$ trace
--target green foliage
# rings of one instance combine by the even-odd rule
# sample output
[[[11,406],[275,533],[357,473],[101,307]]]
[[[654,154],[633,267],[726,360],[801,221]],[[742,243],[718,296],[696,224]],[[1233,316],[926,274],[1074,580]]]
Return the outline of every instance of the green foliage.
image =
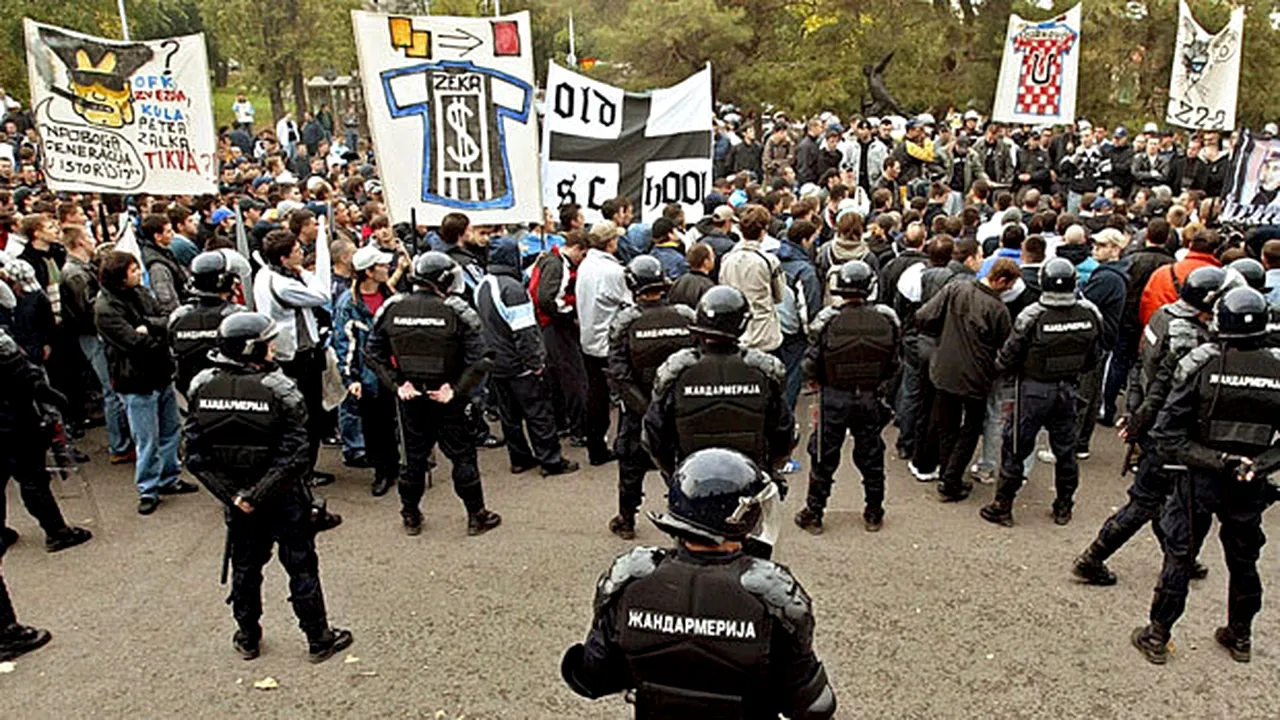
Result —
[[[543,78],[549,58],[563,63],[568,50],[567,17],[575,15],[578,57],[600,60],[592,75],[638,90],[671,84],[711,62],[717,97],[752,109],[768,104],[800,114],[831,110],[847,117],[869,99],[863,68],[895,53],[885,73],[889,89],[908,111],[944,111],[950,107],[988,110],[993,99],[1003,37],[1010,11],[1035,20],[1069,9],[1075,0],[1057,0],[1053,11],[1042,10],[1028,0],[590,0],[504,0],[503,12],[531,11],[536,74]],[[259,118],[281,111],[306,78],[330,69],[344,74],[357,68],[349,13],[361,0],[127,0],[133,37],[146,38],[205,31],[215,72],[231,57],[243,68],[226,89],[256,88],[264,98]],[[1145,0],[1145,18],[1131,19],[1126,0],[1089,0],[1084,5],[1079,114],[1102,123],[1162,121],[1176,35],[1177,0]],[[107,37],[120,37],[115,0],[8,0],[0,19],[0,85],[17,98],[27,98],[21,24],[24,16]],[[1273,92],[1275,68],[1280,66],[1280,34],[1270,18],[1280,10],[1280,0],[1242,0],[1247,12],[1239,109],[1240,123],[1256,126],[1280,116],[1280,93]],[[1215,31],[1226,22],[1231,7],[1219,0],[1190,0],[1194,14],[1203,26]],[[492,0],[432,0],[434,14],[491,14]]]
[[[212,88],[215,123],[215,127],[228,126],[234,124],[234,115],[231,108],[236,99],[237,92],[241,90],[241,83],[233,81],[225,88]],[[268,116],[268,112],[270,105],[269,97],[262,93],[250,90],[245,96],[253,103],[257,114],[255,129],[266,127],[271,120]]]

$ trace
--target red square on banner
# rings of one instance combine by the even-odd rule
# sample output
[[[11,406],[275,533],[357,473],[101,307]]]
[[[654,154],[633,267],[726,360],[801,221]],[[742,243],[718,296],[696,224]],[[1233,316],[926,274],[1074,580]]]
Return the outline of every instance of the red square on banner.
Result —
[[[521,51],[518,24],[513,21],[495,21],[491,22],[494,38],[494,56],[519,56]]]

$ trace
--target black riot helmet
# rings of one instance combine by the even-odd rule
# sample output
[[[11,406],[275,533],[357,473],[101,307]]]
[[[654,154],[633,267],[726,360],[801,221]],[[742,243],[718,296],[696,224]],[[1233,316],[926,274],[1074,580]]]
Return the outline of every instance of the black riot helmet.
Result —
[[[267,350],[271,342],[279,334],[275,321],[260,313],[248,312],[231,314],[221,322],[218,329],[218,349],[221,354],[230,359],[250,363],[266,363]]]
[[[412,270],[411,281],[416,285],[427,286],[442,294],[447,294],[454,285],[457,272],[456,265],[452,259],[445,253],[437,251],[428,251],[417,256],[414,260]]]
[[[193,289],[200,293],[214,294],[230,292],[234,286],[235,276],[232,272],[226,256],[216,251],[209,251],[198,254],[191,262],[192,284]]]
[[[737,340],[746,329],[749,318],[749,306],[745,296],[739,289],[729,286],[716,286],[705,292],[698,304],[695,323],[691,329],[704,337],[719,339]]]
[[[1269,317],[1269,308],[1266,298],[1257,290],[1247,287],[1231,289],[1216,305],[1216,337],[1227,339],[1259,337],[1266,334]]]
[[[1242,276],[1249,287],[1264,293],[1269,290],[1266,285],[1266,270],[1258,260],[1251,258],[1241,258],[1227,265],[1228,269],[1236,271]]]
[[[763,512],[760,505],[771,486],[771,480],[755,463],[739,452],[721,448],[708,448],[689,455],[676,470],[668,494],[668,504],[666,513],[649,512],[650,520],[662,530],[678,538],[700,544],[717,545],[730,540],[741,540],[754,531],[761,521]]]
[[[1077,285],[1078,277],[1076,266],[1065,258],[1057,257],[1050,259],[1041,266],[1039,273],[1039,279],[1042,293],[1059,293],[1074,294]]]
[[[832,294],[844,297],[852,297],[868,299],[874,299],[877,288],[877,276],[868,264],[860,260],[853,260],[843,263],[838,269]]]
[[[638,255],[627,264],[625,272],[627,284],[633,294],[639,294],[656,289],[665,289],[669,286],[669,282],[664,272],[661,262],[656,258],[650,255]]]
[[[1228,279],[1227,273],[1220,267],[1204,266],[1194,270],[1189,274],[1184,282],[1180,292],[1180,297],[1183,301],[1202,312],[1213,312],[1214,305],[1220,296]]]

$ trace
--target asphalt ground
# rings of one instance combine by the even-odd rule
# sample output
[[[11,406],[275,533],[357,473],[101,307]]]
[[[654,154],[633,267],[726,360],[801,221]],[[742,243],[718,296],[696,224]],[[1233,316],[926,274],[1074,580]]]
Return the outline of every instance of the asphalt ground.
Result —
[[[44,552],[41,533],[10,486],[10,522],[24,537],[4,559],[3,571],[22,621],[53,630],[52,644],[17,660],[11,672],[0,674],[0,718],[222,718],[227,717],[628,718],[630,708],[617,696],[592,703],[573,694],[559,679],[559,658],[588,629],[596,578],[628,546],[604,528],[616,509],[616,465],[586,468],[585,450],[565,448],[584,469],[568,477],[510,476],[505,450],[480,451],[488,505],[504,516],[503,526],[479,539],[466,537],[464,511],[440,469],[424,501],[425,532],[414,539],[401,534],[396,495],[374,498],[368,492],[372,471],[343,468],[337,449],[325,448],[320,467],[338,473],[339,482],[320,491],[346,522],[318,538],[322,578],[332,623],[353,630],[356,643],[343,655],[313,667],[287,601],[286,575],[273,559],[264,580],[264,644],[261,658],[245,663],[231,648],[233,624],[218,577],[224,537],[221,507],[207,492],[167,499],[152,517],[137,516],[131,468],[107,465],[102,430],[94,430],[80,445],[95,458],[78,477],[54,482],[66,517],[96,533],[89,544],[53,555]],[[1052,466],[1037,464],[1015,507],[1015,528],[992,527],[976,515],[994,489],[981,484],[966,503],[941,504],[931,485],[914,482],[902,462],[889,458],[885,529],[870,535],[861,526],[861,483],[846,454],[820,538],[799,531],[789,521],[804,501],[806,475],[794,475],[777,560],[789,566],[815,600],[816,648],[836,689],[842,718],[1067,717],[1277,717],[1280,681],[1280,612],[1268,598],[1254,626],[1254,662],[1237,665],[1212,641],[1213,628],[1225,622],[1226,575],[1215,533],[1202,554],[1210,577],[1193,584],[1186,615],[1174,630],[1175,652],[1166,667],[1151,666],[1128,644],[1131,629],[1144,623],[1162,558],[1152,534],[1145,530],[1110,562],[1121,583],[1111,588],[1085,587],[1070,578],[1071,561],[1125,497],[1120,441],[1099,427],[1092,457],[1084,462],[1073,523],[1062,528],[1051,522]],[[638,544],[667,545],[668,539],[647,523],[639,531]],[[1260,566],[1264,584],[1277,576],[1275,553],[1264,550]],[[661,506],[661,481],[650,474],[645,508]],[[268,677],[279,683],[272,691],[252,687]]]

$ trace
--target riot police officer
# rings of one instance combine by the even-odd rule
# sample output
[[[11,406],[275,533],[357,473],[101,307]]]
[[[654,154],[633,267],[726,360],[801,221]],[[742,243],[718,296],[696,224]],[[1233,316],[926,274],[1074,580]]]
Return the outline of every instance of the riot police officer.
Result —
[[[804,363],[805,378],[819,386],[819,426],[808,442],[811,466],[806,506],[795,516],[796,525],[816,535],[823,531],[823,515],[839,464],[846,431],[854,436],[853,461],[864,479],[864,524],[867,531],[877,532],[882,526],[885,483],[883,429],[890,416],[885,400],[889,383],[897,371],[900,324],[892,308],[875,303],[877,278],[871,267],[858,259],[844,263],[838,271],[831,293],[842,298],[842,303],[823,309],[809,329],[810,343]]]
[[[641,255],[631,260],[626,269],[627,283],[637,304],[623,309],[615,318],[610,331],[608,364],[606,369],[613,391],[620,399],[620,417],[614,448],[618,461],[619,514],[609,522],[609,530],[623,539],[634,539],[635,517],[642,502],[644,476],[653,464],[641,444],[641,422],[649,405],[654,380],[660,365],[672,354],[693,344],[690,325],[697,320],[693,310],[682,304],[668,305],[666,294],[670,284],[658,259],[650,255]]]
[[[1073,575],[1087,583],[1097,585],[1114,585],[1117,579],[1104,562],[1150,521],[1158,539],[1163,543],[1164,533],[1158,520],[1163,506],[1172,489],[1170,474],[1148,435],[1167,396],[1178,362],[1193,349],[1209,340],[1208,323],[1228,275],[1222,268],[1206,266],[1191,271],[1182,285],[1179,301],[1160,307],[1150,318],[1141,340],[1137,366],[1132,374],[1126,396],[1128,415],[1122,419],[1121,438],[1142,451],[1126,505],[1105,520],[1095,539],[1073,565]],[[1197,562],[1193,575],[1204,578],[1208,570]],[[1198,538],[1194,544],[1198,549],[1203,538]]]
[[[739,347],[738,338],[745,330],[749,317],[748,303],[740,289],[719,285],[702,295],[692,328],[697,344],[672,355],[657,369],[653,397],[643,420],[642,443],[665,476],[670,478],[679,462],[697,450],[709,447],[727,447],[741,452],[770,472],[786,461],[795,442],[794,419],[782,393],[786,367],[772,355]]]
[[[1257,290],[1270,299],[1270,293],[1275,288],[1267,287],[1267,271],[1261,262],[1252,258],[1241,258],[1227,265],[1227,269],[1234,271],[1240,275],[1248,286]],[[1268,327],[1268,333],[1272,344],[1280,345],[1280,305],[1271,303]]]
[[[680,543],[673,549],[640,547],[618,557],[597,583],[594,622],[585,643],[569,647],[561,663],[562,676],[572,690],[591,699],[634,689],[637,719],[777,718],[780,713],[796,720],[823,720],[836,714],[836,697],[812,648],[814,624],[810,598],[786,567],[742,553],[743,541],[760,522],[773,487],[768,476],[742,454],[726,449],[705,449],[689,455],[672,478],[667,513],[650,513],[650,520]]]
[[[262,571],[276,544],[280,561],[289,576],[291,605],[308,640],[311,662],[322,662],[352,643],[352,633],[328,625],[314,541],[316,530],[308,478],[311,469],[305,402],[294,381],[286,376],[273,361],[276,324],[265,315],[245,312],[231,315],[220,323],[214,364],[192,379],[185,430],[188,469],[227,507],[228,549],[232,573],[230,601],[238,627],[232,645],[246,660],[258,657],[262,633],[260,624]]]
[[[1009,526],[1013,525],[1013,501],[1024,481],[1024,462],[1034,449],[1036,436],[1042,428],[1047,430],[1055,461],[1056,498],[1051,509],[1054,522],[1063,526],[1071,520],[1074,494],[1080,475],[1075,450],[1075,426],[1078,385],[1083,372],[1101,361],[1100,335],[1102,328],[1101,312],[1088,300],[1076,296],[1077,272],[1070,260],[1055,258],[1042,265],[1039,276],[1042,293],[1039,299],[1020,312],[1009,337],[996,356],[997,370],[1014,376],[1014,410],[1004,426],[999,484],[994,501],[980,510],[980,515],[989,522]]]
[[[775,473],[788,458],[797,441],[792,411],[784,396],[785,368],[776,357],[751,349],[739,348],[738,339],[745,330],[749,319],[749,305],[743,293],[735,287],[721,286],[708,290],[699,301],[693,331],[697,345],[674,353],[658,368],[651,402],[642,422],[642,443],[666,479],[671,478],[678,463],[700,448],[723,447],[742,452],[767,471],[773,473],[779,494],[787,489]],[[776,517],[766,516],[761,535],[750,539],[749,550],[767,559],[777,534]]]
[[[192,299],[175,309],[169,317],[169,335],[177,366],[177,390],[185,396],[191,381],[200,371],[212,365],[209,354],[217,345],[218,328],[225,317],[245,309],[230,301],[238,278],[233,272],[225,255],[220,251],[202,252],[192,260]]]
[[[397,393],[407,470],[398,482],[405,533],[419,535],[423,518],[419,505],[424,493],[430,455],[437,442],[451,462],[454,487],[468,514],[467,534],[477,536],[499,525],[502,517],[485,507],[474,439],[465,411],[470,393],[484,377],[490,363],[477,313],[460,297],[449,293],[459,273],[456,265],[446,254],[431,250],[415,258],[410,278],[416,289],[390,297],[377,312],[366,346],[366,361],[386,387]]]
[[[1172,499],[1165,505],[1160,522],[1165,532],[1163,568],[1151,607],[1149,624],[1134,631],[1131,640],[1150,662],[1161,664],[1167,660],[1170,631],[1184,609],[1195,556],[1194,538],[1203,536],[1213,515],[1217,517],[1229,578],[1226,626],[1218,628],[1214,637],[1238,663],[1251,660],[1251,622],[1261,607],[1262,587],[1256,565],[1264,539],[1261,514],[1276,496],[1269,477],[1280,467],[1280,446],[1275,439],[1280,427],[1280,350],[1269,346],[1266,335],[1268,304],[1260,292],[1248,287],[1230,290],[1216,306],[1213,340],[1192,350],[1178,365],[1169,397],[1159,413],[1151,437],[1168,460],[1185,464],[1189,470],[1177,479]]]

